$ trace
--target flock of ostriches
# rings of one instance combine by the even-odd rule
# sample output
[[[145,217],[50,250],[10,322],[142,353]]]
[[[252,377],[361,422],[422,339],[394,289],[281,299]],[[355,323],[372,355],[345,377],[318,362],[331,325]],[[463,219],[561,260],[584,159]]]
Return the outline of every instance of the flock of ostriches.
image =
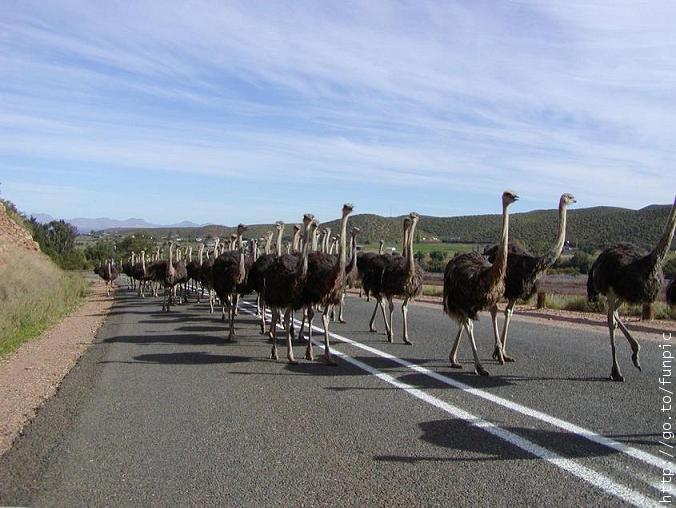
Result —
[[[217,242],[206,257],[201,243],[196,261],[192,259],[192,247],[183,252],[168,241],[167,259],[161,259],[159,247],[153,259],[147,259],[144,251],[122,264],[121,271],[129,277],[131,288],[137,283],[139,296],[151,289],[157,297],[158,288],[164,288],[163,311],[170,311],[170,304],[185,302],[189,285],[199,289],[197,295],[208,292],[211,313],[218,301],[229,324],[227,340],[233,339],[239,298],[244,295],[257,293],[257,310],[262,334],[268,334],[272,342],[271,359],[278,359],[275,332],[278,324],[286,330],[287,360],[295,364],[292,338],[295,334],[294,312],[302,310],[303,318],[298,340],[303,341],[303,327],[308,323],[308,337],[305,358],[313,361],[312,323],[316,312],[320,312],[324,330],[324,357],[327,365],[335,365],[330,349],[329,325],[338,307],[338,319],[343,322],[343,300],[347,286],[359,281],[364,295],[376,301],[368,330],[375,332],[376,315],[380,307],[389,343],[393,341],[393,298],[402,299],[403,341],[410,345],[407,315],[408,303],[423,292],[423,271],[414,258],[413,243],[419,216],[414,212],[403,219],[403,247],[401,255],[384,253],[373,252],[357,252],[356,239],[360,228],[348,229],[348,218],[354,207],[346,203],[342,209],[340,231],[335,237],[310,214],[303,215],[303,224],[294,226],[293,240],[283,249],[284,224],[277,221],[275,250],[271,249],[274,233],[270,230],[263,239],[243,241],[246,226],[240,225],[227,243]],[[502,225],[499,243],[482,254],[477,252],[458,254],[449,261],[445,269],[443,291],[443,311],[460,325],[449,355],[452,368],[462,368],[456,357],[463,332],[469,337],[477,375],[489,375],[480,362],[472,326],[480,311],[490,311],[495,339],[493,358],[501,364],[515,360],[506,352],[509,323],[517,300],[529,298],[536,291],[536,282],[559,257],[565,242],[567,206],[576,201],[571,194],[562,194],[558,205],[559,226],[556,241],[544,256],[536,256],[508,242],[509,206],[519,198],[509,190],[502,195]],[[655,302],[664,282],[661,266],[671,246],[676,225],[676,198],[664,231],[655,248],[649,254],[631,244],[621,243],[605,249],[591,266],[588,278],[588,298],[595,301],[601,293],[607,300],[607,316],[612,354],[611,380],[624,381],[616,359],[615,332],[618,327],[631,346],[633,364],[640,370],[639,345],[619,317],[618,310],[622,303],[642,304]],[[110,259],[95,270],[106,282],[109,289],[120,271]],[[503,298],[506,302],[502,332],[498,326],[498,304]],[[668,302],[674,306],[676,288],[673,280],[667,291]],[[266,332],[266,308],[271,312],[272,319]]]

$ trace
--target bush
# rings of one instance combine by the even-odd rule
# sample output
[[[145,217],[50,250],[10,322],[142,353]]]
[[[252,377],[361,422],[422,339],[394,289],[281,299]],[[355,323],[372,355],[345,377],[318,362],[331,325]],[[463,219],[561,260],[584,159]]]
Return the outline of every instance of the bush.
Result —
[[[666,276],[671,279],[676,277],[676,257],[673,257],[665,263],[663,267],[663,271],[665,275]]]

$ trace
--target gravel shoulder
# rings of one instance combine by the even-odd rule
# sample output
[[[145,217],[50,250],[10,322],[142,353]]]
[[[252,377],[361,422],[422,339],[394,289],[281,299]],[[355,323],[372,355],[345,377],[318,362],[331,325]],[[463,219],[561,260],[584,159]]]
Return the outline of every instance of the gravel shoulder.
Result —
[[[43,403],[58,391],[61,381],[76,364],[81,355],[89,347],[112,306],[114,298],[106,296],[105,286],[101,280],[91,278],[91,290],[85,302],[73,313],[35,339],[23,344],[15,353],[0,361],[0,455],[6,452],[25,427],[36,415]]]

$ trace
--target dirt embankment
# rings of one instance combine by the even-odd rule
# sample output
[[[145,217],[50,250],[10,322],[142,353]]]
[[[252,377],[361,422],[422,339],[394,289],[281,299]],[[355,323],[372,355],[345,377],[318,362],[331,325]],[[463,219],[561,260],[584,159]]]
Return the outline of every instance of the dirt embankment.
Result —
[[[42,256],[38,245],[32,238],[29,232],[23,227],[12,220],[7,213],[4,204],[0,202],[0,266],[6,263],[10,253],[17,250],[30,251]]]

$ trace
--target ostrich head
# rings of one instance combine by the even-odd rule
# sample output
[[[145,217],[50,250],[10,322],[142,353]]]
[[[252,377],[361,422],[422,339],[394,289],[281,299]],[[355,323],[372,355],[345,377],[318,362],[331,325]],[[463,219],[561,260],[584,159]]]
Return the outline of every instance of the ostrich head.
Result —
[[[240,235],[244,233],[244,232],[248,230],[248,228],[247,226],[243,224],[239,224],[237,228],[237,234]]]
[[[503,207],[506,207],[515,202],[519,199],[519,196],[514,192],[509,190],[504,192],[503,191],[502,198]]]
[[[315,228],[318,224],[318,223],[315,219],[314,215],[310,213],[305,213],[303,219],[303,223],[306,228],[313,222],[315,223]],[[296,228],[300,229],[300,225],[295,225],[294,228],[295,230]]]
[[[284,225],[284,222],[282,221],[278,221],[275,223],[275,227],[277,231],[280,231]]]
[[[352,236],[356,236],[360,233],[361,229],[360,227],[354,226],[351,231]]]
[[[347,216],[348,215],[353,211],[354,207],[351,203],[347,203],[343,205],[342,211],[343,217]]]
[[[418,222],[420,218],[419,214],[415,212],[411,212],[409,215],[410,220],[413,222]]]
[[[301,230],[301,226],[298,224],[294,224],[293,229],[294,229],[294,233]]]
[[[561,195],[560,202],[560,207],[564,207],[570,205],[568,204],[576,203],[576,199],[573,195],[568,193],[565,193]]]

